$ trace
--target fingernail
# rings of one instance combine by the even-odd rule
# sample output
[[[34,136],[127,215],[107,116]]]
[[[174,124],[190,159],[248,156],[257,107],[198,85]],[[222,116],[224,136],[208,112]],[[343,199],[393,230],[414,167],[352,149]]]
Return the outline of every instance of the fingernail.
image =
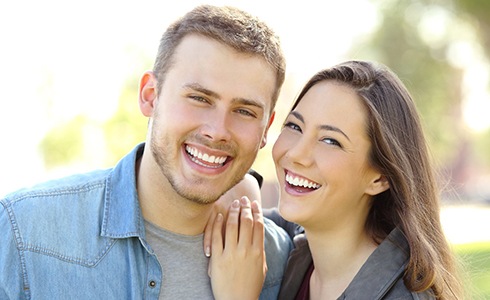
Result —
[[[205,250],[205,255],[206,257],[210,257],[211,255],[210,251],[210,247],[208,245]]]
[[[247,197],[243,197],[239,200],[241,200],[242,205],[248,205],[249,201]]]
[[[220,213],[219,213],[216,218],[217,218],[217,222],[218,220],[219,222],[223,220],[223,215]]]
[[[237,208],[241,207],[240,206],[240,204],[239,200],[234,200],[232,203],[232,207]]]

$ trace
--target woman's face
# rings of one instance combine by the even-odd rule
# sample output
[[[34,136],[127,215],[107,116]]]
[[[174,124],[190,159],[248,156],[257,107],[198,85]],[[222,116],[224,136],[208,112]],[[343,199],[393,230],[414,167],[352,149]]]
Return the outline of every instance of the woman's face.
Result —
[[[281,189],[279,208],[280,212],[285,219],[298,223],[308,229],[321,228],[322,230],[339,226],[346,229],[355,224],[363,226],[370,206],[370,196],[380,192],[375,188],[380,186],[380,174],[369,165],[368,155],[371,145],[366,132],[366,110],[360,97],[349,87],[334,81],[322,81],[313,86],[305,95],[294,110],[287,117],[280,135],[273,148],[273,156]]]

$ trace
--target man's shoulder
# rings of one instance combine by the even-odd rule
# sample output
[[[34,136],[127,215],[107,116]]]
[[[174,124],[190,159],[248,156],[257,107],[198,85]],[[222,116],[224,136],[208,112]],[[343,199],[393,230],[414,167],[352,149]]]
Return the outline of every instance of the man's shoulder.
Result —
[[[292,248],[292,241],[286,231],[267,218],[264,218],[265,248],[268,270],[264,285],[264,290],[269,288],[277,295],[289,254],[289,253]]]
[[[85,173],[70,175],[62,178],[54,179],[37,184],[27,188],[23,188],[14,192],[7,194],[4,198],[0,200],[4,206],[11,205],[18,202],[29,202],[29,205],[35,205],[38,201],[49,201],[51,199],[56,199],[58,205],[59,201],[66,198],[75,197],[81,193],[87,192],[96,189],[103,188],[107,177],[110,170],[97,170]],[[47,204],[46,202],[42,204]]]
[[[106,171],[95,171],[89,173],[74,175],[42,183],[10,194],[1,200],[0,211],[0,230],[5,230],[10,234],[10,238],[15,241],[17,249],[24,251],[44,254],[48,256],[56,257],[62,260],[88,265],[93,265],[94,257],[98,257],[111,241],[99,239],[101,223],[104,207]],[[78,250],[82,248],[82,253]]]
[[[289,252],[292,246],[292,241],[288,234],[284,229],[280,227],[274,222],[268,218],[264,216],[264,226],[266,247],[267,249],[268,243],[272,243],[278,248],[285,251]]]
[[[264,217],[264,238],[266,254],[271,255],[276,255],[278,260],[282,263],[283,262],[285,264],[289,255],[289,253],[293,247],[293,243],[289,235],[283,228],[279,226],[273,221],[266,217]]]
[[[105,184],[107,175],[107,171],[94,171],[89,173],[74,175],[41,183],[6,195],[4,199],[0,199],[0,217],[6,217],[11,225],[24,235],[37,234],[41,234],[44,236],[43,232],[56,230],[59,231],[64,229],[73,230],[73,224],[91,222],[92,218],[99,218],[103,205],[105,190]]]

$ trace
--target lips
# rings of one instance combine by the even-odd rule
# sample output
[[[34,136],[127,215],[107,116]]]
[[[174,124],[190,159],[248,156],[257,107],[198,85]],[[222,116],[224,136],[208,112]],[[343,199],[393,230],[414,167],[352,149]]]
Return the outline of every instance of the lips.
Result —
[[[195,163],[201,166],[209,168],[218,168],[223,166],[228,158],[228,156],[221,156],[213,155],[206,153],[203,152],[194,147],[187,145],[186,145],[185,149],[191,160]]]
[[[287,187],[299,193],[304,193],[313,191],[318,189],[322,186],[321,185],[304,177],[298,175],[292,172],[286,170],[285,179]]]

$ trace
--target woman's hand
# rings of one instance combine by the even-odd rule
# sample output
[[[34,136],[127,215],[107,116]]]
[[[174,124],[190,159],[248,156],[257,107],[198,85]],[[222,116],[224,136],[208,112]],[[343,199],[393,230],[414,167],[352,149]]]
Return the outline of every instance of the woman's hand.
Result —
[[[223,214],[219,213],[216,217],[212,229],[212,238],[213,252],[210,260],[208,273],[211,278],[212,287],[215,299],[258,299],[260,294],[267,270],[264,247],[264,224],[261,207],[257,201],[251,203],[247,197],[243,197],[239,200],[234,200],[228,212],[228,216],[226,223]],[[225,238],[223,240],[223,227],[226,226]]]
[[[204,232],[204,240],[203,242],[204,254],[210,258],[212,249],[211,236],[213,226],[216,216],[220,213],[223,215],[225,224],[226,223],[229,207],[234,200],[239,199],[244,196],[248,197],[250,199],[258,201],[258,202],[261,207],[261,193],[259,185],[255,177],[247,173],[241,181],[222,196],[214,204]],[[222,236],[225,236],[224,231]],[[225,230],[226,226],[222,229]]]

